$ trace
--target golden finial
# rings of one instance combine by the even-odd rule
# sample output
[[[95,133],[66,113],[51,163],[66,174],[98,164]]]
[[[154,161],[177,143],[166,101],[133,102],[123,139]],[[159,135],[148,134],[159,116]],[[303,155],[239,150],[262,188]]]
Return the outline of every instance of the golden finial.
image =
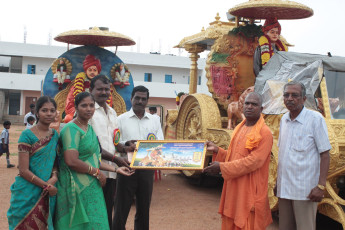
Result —
[[[289,77],[288,82],[294,81],[290,78]]]
[[[201,30],[203,33],[205,30],[203,26]]]
[[[216,21],[219,21],[220,19],[219,13],[217,12],[216,18],[215,16]]]
[[[91,27],[88,29],[95,31],[100,31],[99,27],[96,26],[94,27],[91,28]]]

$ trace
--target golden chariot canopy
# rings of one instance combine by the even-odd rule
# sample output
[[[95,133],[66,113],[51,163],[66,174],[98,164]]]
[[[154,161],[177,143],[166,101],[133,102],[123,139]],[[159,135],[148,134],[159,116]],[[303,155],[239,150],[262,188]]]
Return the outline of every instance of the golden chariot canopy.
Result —
[[[305,5],[296,2],[285,0],[250,0],[247,2],[237,5],[229,10],[229,13],[235,16],[247,18],[258,19],[263,19],[275,17],[278,19],[300,19],[309,17],[313,15],[313,10]]]
[[[94,27],[87,30],[73,30],[61,33],[54,38],[54,40],[70,44],[81,45],[92,45],[104,47],[115,46],[130,46],[136,44],[134,40],[129,37],[116,32],[112,32],[107,29],[109,28],[103,27]]]
[[[205,30],[203,27],[200,33],[198,33],[184,38],[173,48],[185,48],[189,45],[193,45],[193,44],[206,46],[208,50],[212,45],[213,45],[215,40],[222,36],[226,34],[235,27],[235,23],[231,22],[226,22],[220,21],[220,18],[219,13],[217,13],[216,20],[210,23],[209,22],[210,26]]]

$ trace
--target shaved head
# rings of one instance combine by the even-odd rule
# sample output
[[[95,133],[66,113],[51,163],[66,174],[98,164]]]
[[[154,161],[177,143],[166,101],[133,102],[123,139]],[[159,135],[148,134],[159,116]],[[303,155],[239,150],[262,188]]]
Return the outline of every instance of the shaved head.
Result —
[[[262,106],[262,97],[259,93],[255,92],[253,92],[249,93],[246,97],[245,100],[246,102],[247,98],[252,97],[257,98],[258,102],[258,104],[261,108]]]
[[[243,113],[246,119],[246,125],[249,126],[254,125],[259,119],[261,115],[261,113],[263,109],[262,104],[262,100],[261,95],[255,92],[250,92],[245,99],[245,101],[243,107]]]

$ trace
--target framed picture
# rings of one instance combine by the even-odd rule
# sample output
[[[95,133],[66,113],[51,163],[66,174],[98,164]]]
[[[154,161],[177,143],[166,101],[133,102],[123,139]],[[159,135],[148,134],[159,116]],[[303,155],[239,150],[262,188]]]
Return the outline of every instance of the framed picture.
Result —
[[[146,141],[137,141],[137,151],[134,151],[130,166],[135,169],[161,169],[184,170],[201,170],[204,168],[204,164],[206,152],[206,141],[202,140],[156,140],[150,141],[144,140]]]

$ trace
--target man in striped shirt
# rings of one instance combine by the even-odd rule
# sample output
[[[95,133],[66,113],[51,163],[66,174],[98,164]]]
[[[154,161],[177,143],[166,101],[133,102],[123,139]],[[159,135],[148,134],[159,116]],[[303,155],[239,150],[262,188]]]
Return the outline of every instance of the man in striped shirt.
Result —
[[[306,88],[302,83],[291,81],[284,86],[284,103],[289,111],[282,118],[280,124],[280,133],[278,142],[279,152],[279,157],[277,183],[277,196],[279,199],[279,211],[280,215],[279,222],[279,230],[306,229],[316,229],[316,222],[317,202],[321,201],[324,195],[326,181],[330,158],[329,153],[331,146],[328,137],[327,127],[323,116],[318,112],[310,110],[304,107],[304,103],[306,99]]]

